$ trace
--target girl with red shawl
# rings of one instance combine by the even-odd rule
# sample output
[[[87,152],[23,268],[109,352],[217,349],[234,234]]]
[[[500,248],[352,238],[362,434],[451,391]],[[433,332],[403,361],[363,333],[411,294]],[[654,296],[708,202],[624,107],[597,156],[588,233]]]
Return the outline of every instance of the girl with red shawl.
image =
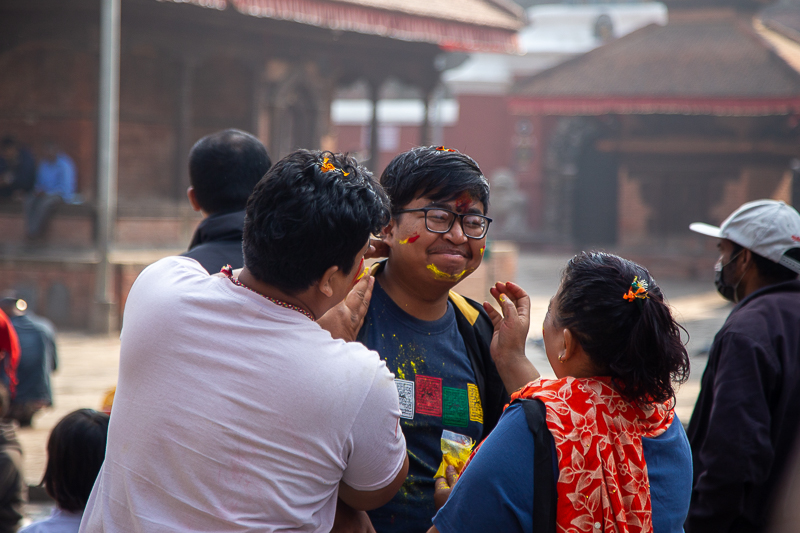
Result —
[[[673,409],[675,394],[673,383],[684,383],[689,373],[689,359],[680,335],[681,328],[673,319],[661,292],[645,268],[632,262],[606,253],[581,253],[568,262],[557,294],[552,298],[543,327],[545,351],[558,379],[535,379],[511,395],[512,401],[494,431],[485,439],[458,479],[451,470],[447,479],[436,480],[440,499],[453,486],[447,502],[435,517],[430,533],[557,531],[567,533],[666,533],[681,532],[690,501],[692,474],[691,455],[686,435]],[[497,285],[493,292],[505,315],[490,311],[496,331],[492,346],[498,368],[515,365],[508,348],[528,327],[529,299],[522,289],[511,283]]]

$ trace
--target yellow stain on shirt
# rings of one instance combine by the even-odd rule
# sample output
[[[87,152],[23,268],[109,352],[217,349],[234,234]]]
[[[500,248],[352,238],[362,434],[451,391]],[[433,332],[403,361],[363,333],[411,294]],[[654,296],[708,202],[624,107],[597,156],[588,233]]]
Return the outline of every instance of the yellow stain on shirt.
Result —
[[[469,272],[469,270],[465,270],[458,274],[450,274],[442,271],[434,264],[430,264],[426,267],[433,272],[435,279],[440,280],[452,281],[457,282]]]

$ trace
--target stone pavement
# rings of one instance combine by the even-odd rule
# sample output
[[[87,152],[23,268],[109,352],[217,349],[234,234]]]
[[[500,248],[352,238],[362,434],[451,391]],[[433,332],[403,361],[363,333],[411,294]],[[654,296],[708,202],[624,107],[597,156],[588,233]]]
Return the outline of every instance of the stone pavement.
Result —
[[[46,443],[51,429],[63,416],[76,409],[85,407],[100,409],[104,393],[116,383],[119,359],[119,341],[118,337],[94,336],[76,333],[61,333],[58,338],[59,370],[53,375],[54,407],[34,418],[34,428],[19,429],[19,437],[24,450],[25,475],[29,484],[35,485],[40,482],[46,462]],[[715,334],[732,308],[715,291],[712,283],[674,280],[658,280],[675,311],[679,321],[689,332],[688,350],[692,359],[692,370],[690,380],[681,387],[678,397],[678,415],[684,423],[688,423],[699,389],[699,382],[706,362],[705,353]],[[534,253],[524,253],[519,257],[517,281],[532,297],[532,316],[531,331],[527,348],[529,357],[544,376],[554,377],[541,345],[541,326],[550,298],[558,287],[561,270],[571,256]]]
[[[104,392],[116,384],[119,358],[119,341],[117,337],[87,335],[76,333],[59,333],[57,340],[58,344],[59,370],[52,376],[54,400],[54,406],[35,417],[32,428],[18,428],[18,437],[23,447],[25,475],[29,485],[36,485],[41,481],[46,462],[46,445],[50,431],[63,416],[77,409],[84,408],[101,409]]]

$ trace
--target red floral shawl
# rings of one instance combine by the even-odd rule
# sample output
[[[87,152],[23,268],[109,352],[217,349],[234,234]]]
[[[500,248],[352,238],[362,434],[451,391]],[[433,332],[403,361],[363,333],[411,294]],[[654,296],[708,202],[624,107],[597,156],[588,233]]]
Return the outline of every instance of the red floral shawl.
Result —
[[[518,398],[537,398],[545,404],[547,426],[554,438],[558,459],[559,476],[557,483],[557,531],[568,533],[590,532],[649,533],[653,532],[648,474],[642,447],[642,437],[655,437],[666,431],[673,421],[674,413],[670,403],[652,405],[644,408],[629,403],[610,385],[611,379],[606,377],[584,378],[567,377],[559,380],[540,379],[530,383],[512,395],[512,401]]]

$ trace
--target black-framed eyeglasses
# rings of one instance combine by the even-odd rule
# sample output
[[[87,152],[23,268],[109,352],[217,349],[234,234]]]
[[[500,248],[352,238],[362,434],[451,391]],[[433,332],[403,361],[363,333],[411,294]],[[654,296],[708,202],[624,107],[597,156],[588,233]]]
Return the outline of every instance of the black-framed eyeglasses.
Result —
[[[398,211],[394,214],[400,214],[412,212],[423,212],[425,220],[426,228],[430,232],[443,234],[449,232],[453,226],[456,217],[460,217],[460,222],[464,235],[473,239],[482,239],[486,234],[492,219],[486,216],[470,213],[461,214],[445,209],[433,207],[426,207],[422,208],[408,209]]]

